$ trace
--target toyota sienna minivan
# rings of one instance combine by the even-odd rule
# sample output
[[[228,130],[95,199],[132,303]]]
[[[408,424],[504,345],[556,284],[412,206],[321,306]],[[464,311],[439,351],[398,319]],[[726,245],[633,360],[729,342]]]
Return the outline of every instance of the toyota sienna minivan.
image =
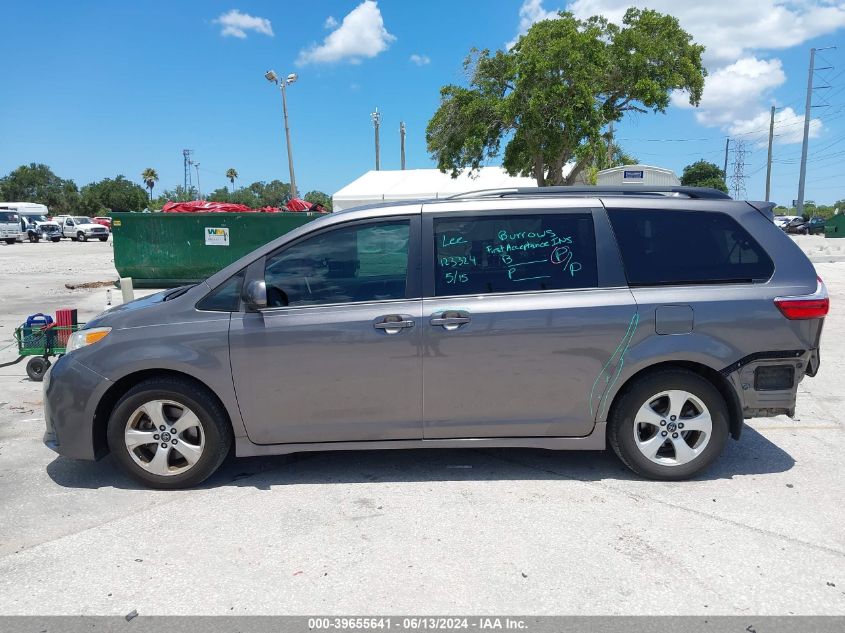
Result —
[[[308,451],[438,447],[531,447],[549,449],[602,450],[609,446],[629,468],[643,477],[679,481],[701,472],[719,456],[728,438],[740,439],[745,418],[794,414],[798,382],[818,372],[820,337],[829,294],[806,256],[772,221],[771,204],[733,200],[708,188],[628,187],[515,189],[478,192],[443,200],[407,202],[359,208],[324,216],[269,243],[198,284],[157,293],[106,311],[77,332],[45,378],[46,445],[64,456],[93,461],[111,452],[129,474],[152,488],[181,488],[209,478],[231,450],[242,457]]]

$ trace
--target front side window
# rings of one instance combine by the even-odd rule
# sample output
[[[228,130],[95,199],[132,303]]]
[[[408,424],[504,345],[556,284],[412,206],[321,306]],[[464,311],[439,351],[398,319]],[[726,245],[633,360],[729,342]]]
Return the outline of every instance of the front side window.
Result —
[[[592,215],[584,213],[531,214],[434,219],[435,257],[435,296],[588,288],[597,287],[596,249]]]
[[[623,258],[629,284],[633,286],[697,284],[716,283],[746,283],[769,280],[774,271],[773,263],[765,251],[742,226],[727,214],[718,212],[671,210],[638,210],[615,209],[607,211]]]
[[[265,279],[269,307],[302,306],[401,299],[406,297],[410,224],[407,220],[363,224],[339,228],[300,241],[269,257],[266,262]]]
[[[238,310],[240,305],[240,300],[245,272],[241,271],[219,286],[196,305],[198,310],[210,311],[233,312]]]

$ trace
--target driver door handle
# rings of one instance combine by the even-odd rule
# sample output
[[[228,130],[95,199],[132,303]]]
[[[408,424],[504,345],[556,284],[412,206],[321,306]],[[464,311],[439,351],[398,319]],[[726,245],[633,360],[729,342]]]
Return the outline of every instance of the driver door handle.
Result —
[[[415,323],[413,320],[407,318],[402,315],[388,315],[379,318],[373,323],[373,327],[378,330],[382,330],[387,334],[396,334],[405,329],[414,327]]]

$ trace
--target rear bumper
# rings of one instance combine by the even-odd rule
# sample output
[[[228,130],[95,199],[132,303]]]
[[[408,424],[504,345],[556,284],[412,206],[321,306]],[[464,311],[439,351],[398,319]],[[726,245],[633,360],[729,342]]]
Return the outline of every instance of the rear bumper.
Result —
[[[47,447],[64,456],[73,458],[91,460],[98,459],[106,453],[103,449],[98,451],[94,439],[94,418],[97,405],[103,395],[112,383],[69,356],[61,356],[49,369],[43,380],[45,422],[46,426],[43,441]]]

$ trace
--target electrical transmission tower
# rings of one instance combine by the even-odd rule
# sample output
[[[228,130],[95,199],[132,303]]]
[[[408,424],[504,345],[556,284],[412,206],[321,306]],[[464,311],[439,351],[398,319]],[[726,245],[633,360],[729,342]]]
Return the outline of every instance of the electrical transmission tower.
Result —
[[[733,170],[731,177],[731,184],[730,186],[733,198],[737,200],[744,200],[747,196],[746,188],[745,184],[746,176],[745,172],[746,144],[745,140],[735,140],[733,152],[734,153]]]
[[[184,182],[183,186],[187,197],[192,187],[192,182],[191,167],[193,163],[191,157],[193,150],[187,149],[183,149],[184,177]]]

